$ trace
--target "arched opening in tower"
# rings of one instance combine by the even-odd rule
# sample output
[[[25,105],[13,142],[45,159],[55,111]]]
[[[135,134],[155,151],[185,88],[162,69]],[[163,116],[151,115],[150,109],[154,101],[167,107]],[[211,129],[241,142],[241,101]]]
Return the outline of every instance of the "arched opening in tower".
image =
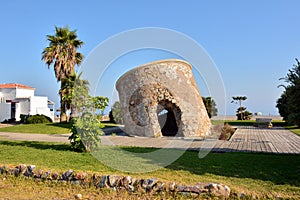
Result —
[[[161,130],[162,136],[177,136],[178,131],[180,126],[181,120],[181,112],[179,108],[176,105],[169,101],[165,100],[164,100],[160,102],[159,102],[157,111],[158,119]]]

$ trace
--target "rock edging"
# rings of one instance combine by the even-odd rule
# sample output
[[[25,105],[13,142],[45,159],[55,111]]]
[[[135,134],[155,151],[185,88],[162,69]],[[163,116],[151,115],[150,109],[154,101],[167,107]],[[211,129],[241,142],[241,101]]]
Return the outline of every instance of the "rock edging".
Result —
[[[0,166],[0,174],[19,176],[30,177],[35,179],[55,181],[62,182],[66,182],[71,184],[84,185],[92,185],[98,188],[108,188],[112,189],[116,191],[126,191],[130,193],[137,192],[144,192],[153,194],[161,192],[179,193],[183,194],[194,195],[206,194],[222,198],[226,198],[230,196],[230,189],[227,185],[216,183],[198,183],[194,185],[189,186],[180,184],[173,182],[166,183],[159,180],[157,178],[139,179],[129,176],[107,175],[101,175],[95,174],[91,175],[85,172],[80,172],[74,173],[74,170],[69,170],[61,174],[55,173],[50,170],[46,171],[40,170],[36,170],[36,165],[32,165],[26,166],[25,164],[21,164],[15,167]]]

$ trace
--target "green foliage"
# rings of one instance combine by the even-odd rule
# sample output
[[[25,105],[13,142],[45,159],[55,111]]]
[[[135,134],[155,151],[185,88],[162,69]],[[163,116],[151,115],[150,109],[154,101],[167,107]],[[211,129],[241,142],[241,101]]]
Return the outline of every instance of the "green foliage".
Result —
[[[27,118],[30,116],[24,114],[20,114],[20,120],[21,118],[20,122],[22,123],[26,123],[27,122]]]
[[[66,110],[71,108],[72,104],[73,91],[75,82],[75,80],[77,77],[77,75],[75,74],[70,74],[72,75],[68,75],[60,81],[62,82],[61,86],[61,90],[60,88],[59,93],[62,98],[63,104],[65,107],[64,109]]]
[[[116,101],[112,107],[112,108],[109,114],[110,122],[116,123],[119,124],[123,124],[122,110],[121,109],[120,102],[118,101]]]
[[[283,118],[283,120],[287,120],[288,118],[289,113],[288,110],[288,97],[286,93],[286,91],[284,91],[281,95],[281,97],[277,100],[277,104],[276,106],[278,109],[279,113]]]
[[[97,119],[97,115],[94,113],[99,109],[103,111],[108,104],[108,98],[99,96],[95,97],[90,97],[89,92],[88,81],[79,79],[81,74],[75,79],[75,83],[72,92],[72,101],[73,115],[76,111],[76,118],[72,118],[72,126],[71,130],[72,134],[69,138],[72,147],[75,151],[79,151],[83,152],[84,151],[89,152],[93,147],[97,146],[100,142],[100,135],[103,134],[101,128],[105,127]]]
[[[244,101],[248,98],[245,96],[233,96],[232,99],[234,99],[230,102],[233,103],[238,103],[239,105],[239,106],[236,112],[237,120],[250,120],[252,117],[252,113],[248,111],[247,112],[247,108],[242,106],[242,101]]]
[[[241,107],[237,109],[237,115],[236,113],[237,119],[238,120],[250,120],[252,117],[252,113],[246,110],[246,107]]]
[[[241,102],[246,100],[248,98],[245,96],[234,96],[232,97],[233,101],[236,101]]]
[[[293,68],[289,70],[286,77],[279,79],[284,81],[289,84],[287,86],[283,85],[279,85],[284,87],[285,89],[281,96],[277,101],[277,105],[276,106],[278,109],[281,116],[291,125],[296,125],[300,126],[300,63],[298,59],[296,59],[297,64],[295,64]]]
[[[213,101],[212,97],[202,97],[203,102],[206,108],[209,118],[211,118],[213,116],[217,116],[218,109],[216,108],[216,104],[214,100]]]
[[[26,122],[26,123],[31,124],[44,123],[48,123],[52,122],[51,118],[47,117],[49,116],[42,115],[36,114],[38,115],[35,115],[28,117],[27,121]]]
[[[100,143],[100,137],[103,133],[104,132],[100,129],[104,127],[97,119],[96,116],[89,113],[88,113],[80,117],[72,120],[73,125],[71,129],[72,134],[69,138],[71,145],[72,149],[76,151],[84,152],[89,152]]]
[[[94,97],[92,97],[93,106],[94,108],[94,112],[97,112],[95,111],[100,110],[101,112],[102,113],[103,113],[105,109],[108,105],[109,100],[108,97],[96,96]]]

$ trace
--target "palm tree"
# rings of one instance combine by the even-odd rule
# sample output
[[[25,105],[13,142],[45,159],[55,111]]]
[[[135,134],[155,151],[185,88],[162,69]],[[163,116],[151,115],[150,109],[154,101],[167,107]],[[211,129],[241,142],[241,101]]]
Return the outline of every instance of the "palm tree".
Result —
[[[230,102],[233,103],[239,103],[239,107],[236,112],[238,113],[236,115],[238,120],[243,120],[250,117],[250,118],[252,117],[252,113],[251,113],[246,110],[247,108],[242,106],[242,101],[244,101],[248,98],[245,96],[233,96],[232,99],[234,99]]]
[[[89,97],[89,82],[86,80],[81,79],[82,72],[78,73],[80,74],[73,74],[61,80],[65,83],[64,85],[60,90],[59,92],[62,97],[62,101],[63,101],[66,108],[71,110],[70,118],[72,118],[76,117],[77,111],[81,112],[81,108],[79,107],[83,107],[87,104],[86,102]]]
[[[64,27],[60,28],[55,26],[55,35],[47,35],[47,39],[49,42],[49,46],[45,48],[42,54],[42,60],[48,65],[48,69],[53,63],[54,73],[55,71],[55,76],[58,82],[61,82],[61,89],[64,87],[66,78],[75,74],[75,65],[79,65],[83,59],[83,55],[76,50],[83,45],[83,42],[77,38],[76,30],[70,31],[68,27]],[[66,102],[62,100],[64,93],[60,92],[61,116],[60,120],[62,122],[66,121],[66,106],[67,108]]]

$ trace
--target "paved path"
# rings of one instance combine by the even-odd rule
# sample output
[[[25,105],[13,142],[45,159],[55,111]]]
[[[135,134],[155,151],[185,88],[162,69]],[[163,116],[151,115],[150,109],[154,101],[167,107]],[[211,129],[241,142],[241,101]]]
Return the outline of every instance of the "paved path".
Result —
[[[218,152],[254,152],[279,153],[300,154],[300,137],[283,128],[275,127],[271,129],[262,129],[254,127],[246,126],[244,127],[239,127],[233,136],[229,141],[221,141],[212,139],[203,141],[204,140],[195,140],[183,138],[174,138],[170,137],[156,138],[132,137],[124,136],[101,136],[101,142],[103,145],[126,146],[152,147],[159,148],[177,148],[182,149],[205,150],[210,150]],[[19,140],[44,141],[53,142],[69,142],[68,139],[69,134],[58,135],[36,134],[12,133],[4,132],[0,132],[0,139]]]

